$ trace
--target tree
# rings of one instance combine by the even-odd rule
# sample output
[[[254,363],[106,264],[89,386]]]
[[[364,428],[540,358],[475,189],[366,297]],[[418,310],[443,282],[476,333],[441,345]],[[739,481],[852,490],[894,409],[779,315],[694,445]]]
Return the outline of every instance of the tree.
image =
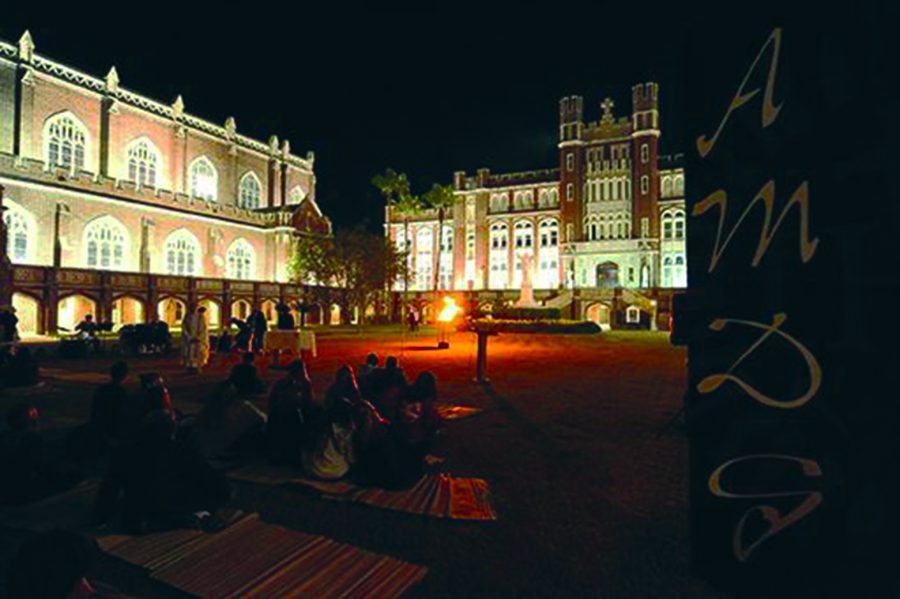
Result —
[[[296,281],[315,284],[309,288],[311,296],[324,305],[338,304],[345,320],[355,307],[364,316],[367,307],[377,301],[382,293],[405,269],[404,257],[385,236],[370,233],[361,228],[340,230],[331,238],[300,237],[295,242],[291,259],[291,269]]]
[[[423,208],[422,200],[411,193],[408,177],[405,173],[398,173],[389,167],[383,175],[373,176],[372,183],[382,194],[388,205],[387,215],[388,237],[390,233],[390,217],[392,209],[402,216],[404,227],[404,253],[408,253],[410,245],[409,236],[409,217],[415,215]],[[408,290],[409,267],[403,269],[404,291]]]

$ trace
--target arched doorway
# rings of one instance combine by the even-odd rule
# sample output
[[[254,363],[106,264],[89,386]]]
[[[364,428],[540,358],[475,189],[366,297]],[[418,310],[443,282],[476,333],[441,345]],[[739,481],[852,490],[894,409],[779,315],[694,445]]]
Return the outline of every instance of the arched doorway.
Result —
[[[12,305],[16,311],[16,316],[19,320],[17,325],[20,337],[24,337],[36,335],[40,329],[40,302],[32,296],[20,293],[14,293],[12,296]]]
[[[135,324],[144,322],[144,307],[143,302],[135,298],[124,296],[113,301],[111,319],[115,329],[127,324]]]
[[[93,316],[96,323],[96,302],[92,299],[84,295],[77,294],[66,297],[58,301],[57,322],[58,329],[64,332],[74,332],[76,326],[89,314]]]
[[[610,307],[603,303],[594,303],[589,306],[586,311],[586,319],[595,323],[604,330],[608,330],[610,327]]]
[[[277,302],[271,299],[267,299],[261,302],[260,308],[264,315],[266,320],[270,325],[274,325],[277,321],[277,314],[276,310]]]
[[[232,303],[231,311],[231,315],[235,318],[245,321],[249,318],[251,311],[251,303],[243,299],[238,299]]]
[[[198,301],[198,307],[202,307],[206,308],[206,318],[209,330],[217,329],[221,327],[221,311],[219,303],[209,298],[204,298]]]
[[[324,324],[323,321],[322,309],[320,305],[314,304],[309,306],[306,319],[306,323],[311,325],[315,325]]]
[[[166,322],[170,328],[180,327],[182,321],[186,312],[186,305],[182,300],[172,297],[161,300],[158,304],[158,317],[160,321]]]
[[[604,288],[608,288],[617,287],[619,284],[619,268],[617,264],[613,262],[604,262],[596,265],[596,281],[597,287]]]
[[[341,323],[341,311],[340,307],[336,304],[332,304],[330,311],[330,317],[329,324],[333,325],[337,325]]]

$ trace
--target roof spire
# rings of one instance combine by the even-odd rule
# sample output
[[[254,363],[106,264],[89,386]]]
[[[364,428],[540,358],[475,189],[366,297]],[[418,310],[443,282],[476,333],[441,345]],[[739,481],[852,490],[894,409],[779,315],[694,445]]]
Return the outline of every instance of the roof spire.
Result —
[[[33,60],[33,55],[35,47],[33,40],[29,31],[27,29],[20,38],[18,43],[20,60],[31,63]]]
[[[181,93],[176,98],[171,107],[173,112],[173,117],[177,119],[181,117],[184,111],[184,103]]]
[[[105,78],[106,86],[106,90],[109,92],[114,93],[118,91],[119,81],[119,77],[115,66],[112,66]]]

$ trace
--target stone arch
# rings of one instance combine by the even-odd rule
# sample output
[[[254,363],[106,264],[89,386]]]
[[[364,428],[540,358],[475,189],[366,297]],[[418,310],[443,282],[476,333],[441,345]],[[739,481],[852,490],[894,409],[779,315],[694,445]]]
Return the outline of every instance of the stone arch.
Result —
[[[42,303],[39,297],[26,292],[15,292],[12,295],[11,305],[15,308],[18,319],[18,330],[21,337],[33,336],[42,331]]]
[[[201,297],[197,303],[198,307],[202,307],[206,308],[206,318],[209,330],[219,329],[222,325],[222,310],[220,301],[210,297]]]
[[[97,300],[90,296],[80,293],[71,293],[59,298],[57,305],[57,328],[64,332],[74,332],[76,326],[89,314],[93,316],[95,322],[98,322],[97,314],[98,304]]]
[[[188,308],[187,303],[184,299],[176,296],[167,296],[160,299],[157,305],[158,321],[166,322],[169,328],[179,328]]]
[[[115,329],[127,324],[136,324],[146,322],[146,309],[145,302],[141,299],[137,297],[129,295],[120,295],[113,300],[111,307],[111,320]]]
[[[611,326],[611,310],[610,306],[602,302],[595,302],[588,305],[585,309],[584,318],[595,323],[604,330],[608,330]]]

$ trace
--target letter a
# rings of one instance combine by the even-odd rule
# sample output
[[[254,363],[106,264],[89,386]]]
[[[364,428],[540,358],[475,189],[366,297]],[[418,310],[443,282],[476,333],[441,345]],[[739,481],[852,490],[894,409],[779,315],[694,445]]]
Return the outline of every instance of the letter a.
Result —
[[[708,139],[705,135],[698,136],[696,143],[698,152],[703,159],[712,149],[725,126],[732,112],[741,107],[759,92],[759,87],[748,92],[744,92],[744,88],[763,55],[763,53],[770,43],[774,43],[774,51],[768,74],[762,109],[762,128],[768,127],[776,118],[783,104],[774,107],[772,103],[772,96],[781,41],[781,28],[775,28],[770,35],[751,65],[719,126],[712,138]]]

